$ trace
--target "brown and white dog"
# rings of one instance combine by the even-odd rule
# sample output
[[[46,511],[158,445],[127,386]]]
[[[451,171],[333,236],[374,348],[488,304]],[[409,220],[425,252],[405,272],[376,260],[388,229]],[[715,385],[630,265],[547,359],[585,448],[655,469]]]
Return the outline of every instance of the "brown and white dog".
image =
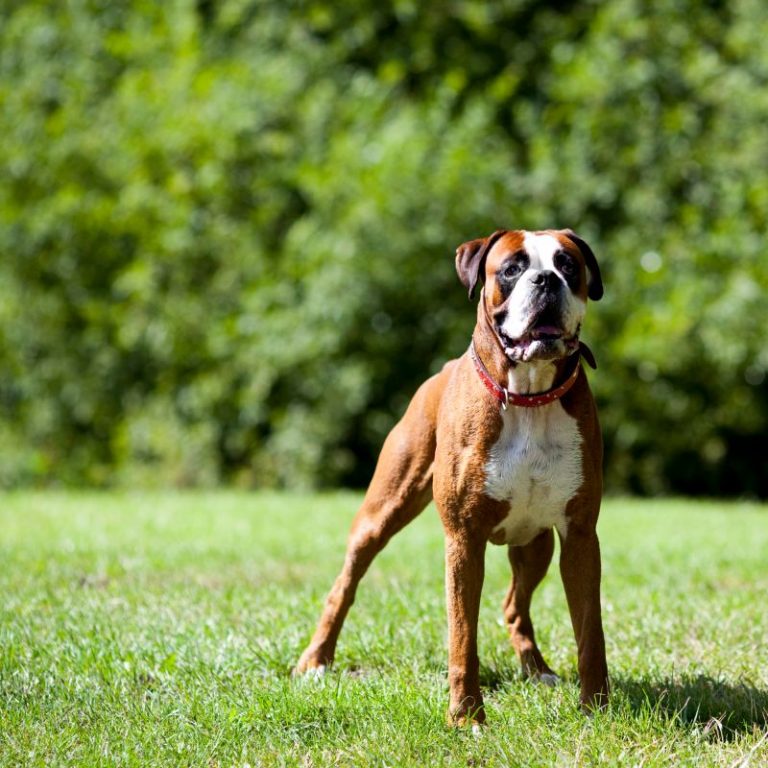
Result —
[[[609,689],[600,606],[600,554],[596,527],[602,492],[602,441],[594,401],[579,357],[595,367],[591,353],[578,339],[588,300],[599,300],[604,292],[598,264],[589,246],[571,230],[503,231],[462,244],[456,251],[456,269],[471,298],[478,281],[484,282],[470,349],[422,385],[384,443],[371,484],[352,525],[343,568],[327,598],[318,627],[294,671],[322,673],[333,660],[337,639],[359,582],[377,553],[434,498],[445,532],[446,589],[449,632],[450,719],[456,724],[484,722],[477,649],[477,628],[486,543],[507,544],[513,579],[502,607],[512,642],[525,676],[550,684],[558,680],[537,647],[529,610],[533,591],[545,574],[553,554],[555,528],[561,541],[560,568],[577,644],[582,707],[586,710],[605,705]]]

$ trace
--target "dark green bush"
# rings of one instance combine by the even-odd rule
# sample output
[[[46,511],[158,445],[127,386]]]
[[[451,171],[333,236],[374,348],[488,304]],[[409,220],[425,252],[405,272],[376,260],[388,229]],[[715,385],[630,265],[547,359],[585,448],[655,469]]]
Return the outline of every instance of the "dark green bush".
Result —
[[[768,48],[768,7],[758,0],[731,3],[533,2],[375,3],[311,2],[35,2],[5,5],[0,23],[0,483],[321,485],[366,482],[380,442],[422,378],[465,349],[475,314],[452,270],[455,245],[499,227],[573,227],[591,242],[606,272],[606,299],[592,309],[587,332],[601,365],[593,379],[606,435],[608,484],[622,491],[768,495],[768,468],[763,444],[768,420],[768,262],[763,250],[768,217]]]

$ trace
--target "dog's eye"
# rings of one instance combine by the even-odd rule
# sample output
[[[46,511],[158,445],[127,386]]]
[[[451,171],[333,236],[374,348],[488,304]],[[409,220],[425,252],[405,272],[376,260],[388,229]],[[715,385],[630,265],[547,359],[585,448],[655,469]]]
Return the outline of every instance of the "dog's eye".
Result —
[[[578,266],[574,258],[565,253],[562,253],[557,260],[557,266],[561,273],[566,277],[571,277],[577,274],[578,270]]]
[[[523,258],[507,262],[500,271],[500,276],[504,279],[508,280],[513,279],[521,274],[526,269],[526,261]]]

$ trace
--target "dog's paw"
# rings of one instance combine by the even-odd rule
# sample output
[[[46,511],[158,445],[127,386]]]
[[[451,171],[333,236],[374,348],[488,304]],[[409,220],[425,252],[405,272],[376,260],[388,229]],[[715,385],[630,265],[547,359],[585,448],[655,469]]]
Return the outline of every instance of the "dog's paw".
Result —
[[[580,703],[580,707],[583,714],[591,718],[597,713],[604,710],[608,707],[609,695],[607,681],[605,685],[602,689],[590,694],[582,694]]]
[[[300,670],[296,667],[293,672],[293,676],[311,680],[312,679],[320,679],[324,677],[327,671],[327,667],[324,663],[319,665],[310,667]]]
[[[543,673],[532,680],[538,683],[548,687],[555,687],[561,683],[561,678],[557,674],[553,673]]]
[[[454,728],[460,730],[464,730],[469,733],[474,737],[480,737],[486,728],[485,718],[479,721],[474,717],[468,715],[464,716],[456,717],[449,714],[447,719],[447,723],[450,728]]]
[[[324,677],[330,664],[313,652],[308,649],[302,655],[291,673],[293,678],[318,679]]]
[[[481,700],[480,706],[468,706],[464,703],[455,709],[447,713],[447,722],[450,727],[471,732],[473,736],[478,736],[482,733],[485,726],[486,719],[485,710]]]
[[[562,682],[561,678],[555,673],[550,670],[545,671],[531,670],[524,670],[523,673],[524,678],[533,683],[549,687],[555,687]]]

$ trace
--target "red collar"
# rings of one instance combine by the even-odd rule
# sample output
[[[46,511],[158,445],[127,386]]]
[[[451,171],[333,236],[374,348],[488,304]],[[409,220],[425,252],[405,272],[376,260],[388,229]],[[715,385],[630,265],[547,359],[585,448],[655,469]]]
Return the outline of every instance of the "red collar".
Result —
[[[515,393],[500,385],[496,382],[480,359],[475,349],[473,339],[469,347],[469,353],[479,377],[488,390],[501,404],[502,408],[506,410],[509,404],[522,407],[537,407],[552,403],[565,395],[574,386],[582,367],[580,361],[581,349],[572,356],[576,359],[572,371],[561,385],[545,392],[527,395]],[[591,362],[590,357],[586,357],[587,361]]]

